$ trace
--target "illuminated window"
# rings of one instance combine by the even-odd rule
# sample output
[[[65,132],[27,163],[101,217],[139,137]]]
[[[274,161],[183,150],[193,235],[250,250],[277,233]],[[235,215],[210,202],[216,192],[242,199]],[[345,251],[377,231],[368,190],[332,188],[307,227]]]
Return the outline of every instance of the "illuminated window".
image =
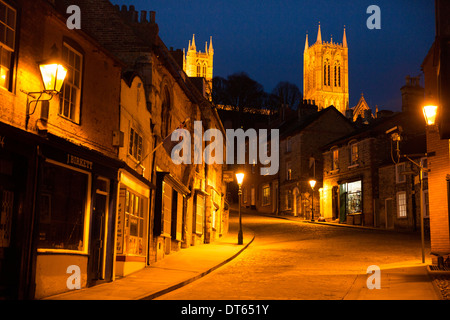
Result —
[[[287,162],[286,163],[286,180],[292,180],[292,171],[291,162],[289,161]]]
[[[270,205],[270,185],[264,185],[262,189],[262,204],[263,206]]]
[[[68,70],[61,92],[60,99],[60,107],[59,114],[79,124],[80,111],[81,89],[83,55],[77,51],[65,43],[63,43],[62,58]]]
[[[129,154],[133,156],[136,160],[141,161],[142,157],[142,154],[143,140],[142,136],[137,133],[133,128],[130,129],[129,146]]]
[[[4,2],[0,0],[0,86],[10,91],[11,87],[11,72],[13,65],[13,58],[15,51],[15,41],[16,19],[16,10],[9,6]]]
[[[125,240],[126,242],[125,247],[126,251],[123,253],[138,255],[144,254],[144,246],[145,242],[144,237],[144,214],[145,200],[139,195],[134,193],[127,189],[126,188],[125,195]]]
[[[359,151],[358,144],[356,143],[352,143],[350,147],[351,151],[351,165],[357,164],[359,159]]]
[[[87,242],[86,225],[88,223],[85,218],[89,208],[89,196],[90,174],[84,171],[51,162],[45,162],[43,166],[42,185],[40,189],[39,213],[39,237],[38,248],[45,249],[55,249],[79,251],[85,251]]]
[[[339,169],[339,154],[338,149],[334,149],[336,150],[333,150],[332,157],[332,170],[336,170]]]
[[[400,218],[406,218],[407,216],[406,196],[406,192],[398,192],[397,195],[397,217]]]

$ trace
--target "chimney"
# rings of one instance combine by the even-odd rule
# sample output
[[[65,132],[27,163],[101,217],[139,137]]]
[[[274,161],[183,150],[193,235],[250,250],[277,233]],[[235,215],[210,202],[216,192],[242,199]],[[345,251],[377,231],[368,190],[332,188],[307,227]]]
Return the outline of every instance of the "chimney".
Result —
[[[147,22],[147,12],[145,11],[141,11],[140,22],[142,23]]]
[[[346,118],[352,121],[353,121],[353,109],[347,109],[345,113]]]
[[[154,11],[150,11],[149,14],[149,21],[150,23],[154,23],[156,22],[155,20],[155,16],[156,12]]]
[[[421,109],[424,98],[424,89],[420,85],[420,77],[414,77],[406,76],[406,84],[401,88],[402,100],[402,112],[408,112],[417,113],[418,116],[423,117],[422,113],[422,109]]]

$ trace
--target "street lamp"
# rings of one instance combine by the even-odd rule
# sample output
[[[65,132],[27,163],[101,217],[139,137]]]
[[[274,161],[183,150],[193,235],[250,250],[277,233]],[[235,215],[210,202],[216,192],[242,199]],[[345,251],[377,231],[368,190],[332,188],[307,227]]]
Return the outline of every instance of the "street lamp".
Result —
[[[21,90],[23,92],[28,95],[27,99],[26,116],[25,128],[27,128],[30,116],[35,112],[38,101],[50,101],[53,97],[55,95],[59,94],[65,79],[68,71],[66,67],[62,64],[58,56],[57,49],[56,45],[54,45],[51,50],[50,58],[38,64],[44,87],[44,90],[35,92],[28,92]],[[30,106],[34,101],[35,105],[33,112],[30,113]],[[45,94],[49,95],[45,100],[40,98]],[[31,101],[27,101],[30,96],[32,99]],[[35,95],[38,95],[37,99]]]
[[[426,123],[429,126],[434,125],[436,121],[437,111],[438,107],[435,105],[427,105],[423,107],[423,112]]]
[[[240,172],[238,173],[236,173],[236,177],[239,188],[238,194],[239,196],[239,226],[238,241],[238,245],[242,245],[243,243],[242,221],[241,216],[241,197],[242,193],[241,188],[244,178],[244,173]]]
[[[312,206],[311,221],[314,221],[314,188],[316,184],[316,180],[312,179],[309,182],[310,185],[312,189]]]

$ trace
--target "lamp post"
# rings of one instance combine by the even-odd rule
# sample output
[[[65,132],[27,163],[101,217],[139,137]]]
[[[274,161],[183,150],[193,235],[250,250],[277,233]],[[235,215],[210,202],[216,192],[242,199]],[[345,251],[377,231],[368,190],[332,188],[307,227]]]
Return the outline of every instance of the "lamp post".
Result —
[[[238,245],[242,245],[243,243],[242,221],[241,216],[241,197],[242,193],[241,188],[243,181],[244,177],[244,173],[243,173],[239,172],[241,173],[236,173],[236,177],[239,188],[238,194],[239,198],[239,224],[238,241]]]
[[[312,189],[312,206],[311,221],[314,221],[314,188],[316,184],[316,180],[312,179],[309,182],[310,185]]]

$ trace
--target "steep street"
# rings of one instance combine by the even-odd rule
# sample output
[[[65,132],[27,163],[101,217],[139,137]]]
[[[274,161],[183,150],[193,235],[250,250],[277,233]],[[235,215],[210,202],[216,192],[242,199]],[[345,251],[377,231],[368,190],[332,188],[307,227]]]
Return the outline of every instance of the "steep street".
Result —
[[[253,243],[234,260],[207,276],[184,287],[160,297],[159,300],[212,300],[228,300],[239,299],[252,300],[281,299],[285,300],[294,299],[307,300],[311,299],[328,300],[346,299],[350,289],[367,279],[366,271],[369,266],[376,265],[382,268],[406,263],[417,264],[421,263],[421,242],[419,233],[402,233],[306,223],[264,216],[245,214],[243,218],[244,232],[253,232],[255,236]],[[425,242],[426,257],[429,256],[429,243]],[[387,285],[381,271],[381,287]],[[238,219],[234,213],[230,218],[234,222]]]

